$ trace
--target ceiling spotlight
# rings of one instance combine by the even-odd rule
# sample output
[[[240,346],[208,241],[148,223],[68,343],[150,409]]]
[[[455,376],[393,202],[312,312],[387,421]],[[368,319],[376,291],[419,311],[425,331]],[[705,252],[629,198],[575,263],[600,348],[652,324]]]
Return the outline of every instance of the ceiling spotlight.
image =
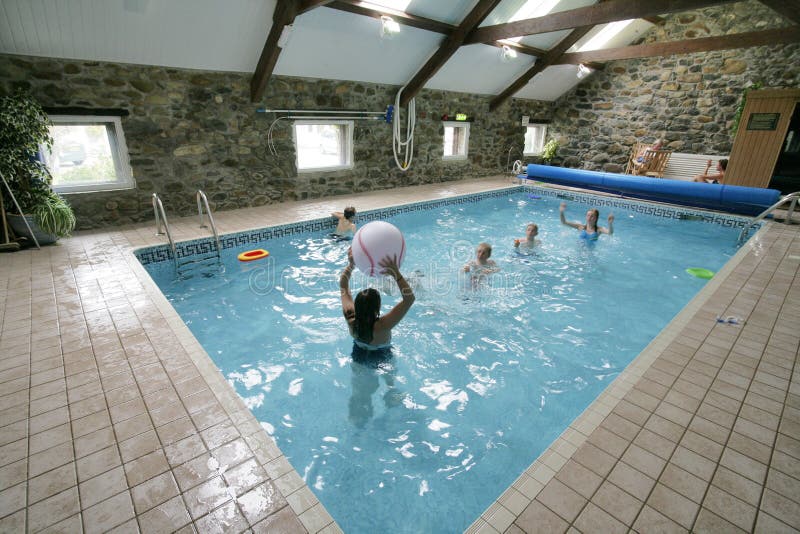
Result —
[[[508,62],[518,57],[517,51],[513,49],[507,45],[502,45],[501,50],[501,61]]]
[[[581,79],[582,78],[592,73],[592,70],[588,67],[583,64],[579,64],[578,66],[578,70],[576,74],[577,78]]]
[[[395,20],[388,16],[385,15],[380,17],[382,23],[381,32],[381,38],[391,38],[396,34],[400,32],[400,26]]]

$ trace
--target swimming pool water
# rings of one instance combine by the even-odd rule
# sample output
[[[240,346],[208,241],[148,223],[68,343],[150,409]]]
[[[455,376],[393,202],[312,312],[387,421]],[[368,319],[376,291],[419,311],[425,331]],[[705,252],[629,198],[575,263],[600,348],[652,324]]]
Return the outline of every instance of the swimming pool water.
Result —
[[[345,532],[460,532],[472,523],[614,378],[633,359],[706,282],[685,273],[686,267],[720,268],[734,252],[738,230],[695,220],[666,219],[615,207],[615,234],[590,245],[578,239],[578,231],[559,224],[558,199],[519,194],[398,215],[387,219],[403,231],[408,251],[402,270],[415,288],[417,302],[393,333],[392,363],[375,368],[351,362],[352,342],[341,314],[337,277],[346,263],[348,242],[333,240],[322,232],[264,242],[270,259],[246,264],[235,261],[239,249],[225,251],[225,274],[176,281],[170,264],[148,264],[148,270],[209,355]],[[482,240],[494,245],[492,257],[502,268],[485,284],[474,284],[460,270]],[[538,223],[541,247],[530,256],[515,253],[512,239],[524,236],[527,222]],[[372,280],[382,291],[384,313],[400,298],[392,281]],[[568,201],[567,219],[583,221],[588,205]],[[354,292],[369,281],[355,274],[351,286]],[[601,224],[605,226],[608,208],[601,208]]]

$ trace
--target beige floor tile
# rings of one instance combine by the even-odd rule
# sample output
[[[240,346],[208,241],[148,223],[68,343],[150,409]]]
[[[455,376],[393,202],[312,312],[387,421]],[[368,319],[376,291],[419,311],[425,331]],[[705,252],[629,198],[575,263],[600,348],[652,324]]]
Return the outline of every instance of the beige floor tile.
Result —
[[[724,452],[720,461],[720,465],[727,467],[729,469],[746,477],[760,485],[764,483],[766,476],[767,466],[728,447]]]
[[[72,462],[64,465],[32,478],[28,482],[28,500],[31,504],[47,498],[77,485],[75,466]]]
[[[248,523],[234,502],[231,501],[214,510],[196,521],[197,528],[201,532],[215,533],[238,532],[242,532],[248,528]],[[299,521],[293,513],[292,516],[299,526]],[[297,531],[302,533],[302,530]]]
[[[131,489],[131,494],[136,512],[140,514],[179,495],[180,491],[171,471],[166,471],[149,479],[136,486]]]
[[[252,529],[255,534],[263,534],[300,532],[304,532],[304,527],[297,517],[293,514],[289,508],[285,507],[256,524]],[[329,534],[334,534],[342,530],[329,525]],[[322,529],[321,533],[326,531]]]
[[[690,529],[693,523],[699,508],[698,504],[678,493],[659,483],[654,489],[647,501],[647,505],[676,522],[684,528]]]
[[[633,530],[637,532],[647,532],[674,533],[676,534],[690,532],[664,515],[655,510],[649,506],[645,505],[636,520],[633,526]]]
[[[28,509],[28,529],[31,531],[38,531],[76,514],[80,511],[78,492],[78,487],[72,487],[64,491],[30,506]]]
[[[757,534],[793,534],[797,532],[797,530],[762,511],[758,515],[754,531]]]
[[[640,511],[644,503],[638,499],[632,496],[610,482],[606,481],[601,486],[592,498],[591,502],[620,521],[627,525],[631,525]]]
[[[516,520],[515,524],[525,532],[541,532],[562,533],[567,531],[569,524],[538,501],[533,501]]]
[[[788,499],[767,488],[764,492],[760,509],[772,516],[789,525],[795,529],[800,530],[800,509],[794,501]]]
[[[738,527],[746,531],[751,531],[755,522],[756,512],[756,508],[750,505],[728,493],[712,485],[707,494],[703,503],[703,507],[732,523]]]
[[[124,491],[82,511],[84,530],[86,534],[98,533],[107,531],[114,527],[122,524],[134,517],[134,511],[130,495],[128,491]]]
[[[704,508],[701,508],[700,512],[693,528],[693,532],[708,534],[716,534],[724,532],[734,534],[745,533],[746,531],[742,530],[724,519]]]

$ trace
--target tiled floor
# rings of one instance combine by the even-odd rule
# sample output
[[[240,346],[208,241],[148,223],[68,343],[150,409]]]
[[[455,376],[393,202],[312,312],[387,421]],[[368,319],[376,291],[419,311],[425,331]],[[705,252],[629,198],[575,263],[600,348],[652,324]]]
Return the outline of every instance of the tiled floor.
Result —
[[[149,225],[102,232],[83,233],[45,250],[0,254],[0,532],[196,531],[335,532],[340,530],[234,393],[132,255],[131,249],[160,242]],[[800,406],[796,362],[800,335],[800,229],[772,224],[738,255],[610,387],[470,528],[477,531],[538,531],[691,530],[780,532],[800,529]],[[351,198],[301,202],[215,214],[221,233],[319,217],[351,201],[361,210],[506,186],[508,178],[431,185],[358,195]],[[205,235],[193,218],[170,221],[177,241]],[[740,325],[716,323],[716,315],[742,317]]]

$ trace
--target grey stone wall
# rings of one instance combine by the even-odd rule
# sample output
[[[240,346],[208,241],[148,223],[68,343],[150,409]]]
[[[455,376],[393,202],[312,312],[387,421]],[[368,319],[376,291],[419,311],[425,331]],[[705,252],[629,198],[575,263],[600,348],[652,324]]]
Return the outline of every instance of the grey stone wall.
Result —
[[[759,81],[766,88],[800,87],[800,44],[738,49],[656,58],[608,62],[603,71],[598,71],[557,101],[554,121],[548,131],[561,140],[560,156],[566,166],[613,172],[623,171],[631,148],[637,140],[649,142],[664,137],[669,147],[679,152],[720,155],[729,155],[733,141],[733,119],[744,88]],[[666,18],[665,24],[654,28],[646,35],[645,42],[663,42],[785,27],[792,24],[759,2],[749,1],[673,15]]]
[[[152,220],[151,194],[158,191],[169,215],[190,215],[195,211],[195,190],[205,190],[214,211],[262,205],[271,203],[491,175],[505,171],[510,146],[512,160],[520,158],[525,133],[519,119],[524,115],[546,120],[552,116],[552,103],[515,100],[492,114],[488,109],[490,97],[440,91],[423,90],[416,100],[417,119],[413,165],[406,174],[398,170],[393,160],[391,125],[381,121],[356,121],[354,136],[354,169],[344,171],[297,174],[290,121],[280,121],[274,129],[275,157],[267,148],[267,133],[274,116],[256,112],[257,108],[286,109],[336,109],[382,111],[393,102],[398,87],[365,83],[273,77],[261,102],[249,102],[249,74],[210,72],[120,64],[0,55],[0,93],[6,93],[22,87],[32,93],[44,107],[112,108],[128,111],[122,122],[137,188],[130,190],[65,195],[77,214],[79,230]],[[473,117],[469,143],[469,159],[463,163],[442,161],[442,114],[454,116],[457,111]],[[405,125],[405,109],[401,118]]]

